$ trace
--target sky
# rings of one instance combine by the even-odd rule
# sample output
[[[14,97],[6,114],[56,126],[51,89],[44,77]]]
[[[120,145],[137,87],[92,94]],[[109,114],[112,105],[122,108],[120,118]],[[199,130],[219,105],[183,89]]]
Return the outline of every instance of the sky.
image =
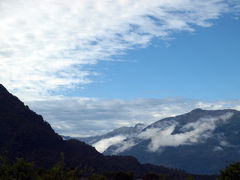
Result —
[[[165,117],[173,116],[190,111],[195,108],[214,109],[234,108],[240,111],[240,84],[239,80],[240,54],[240,0],[171,0],[167,1],[157,0],[99,0],[41,0],[0,0],[0,81],[8,90],[16,95],[38,113],[43,115],[44,119],[49,122],[56,131],[61,134],[75,136],[83,136],[100,134],[121,126],[132,126],[139,122],[148,124]]]

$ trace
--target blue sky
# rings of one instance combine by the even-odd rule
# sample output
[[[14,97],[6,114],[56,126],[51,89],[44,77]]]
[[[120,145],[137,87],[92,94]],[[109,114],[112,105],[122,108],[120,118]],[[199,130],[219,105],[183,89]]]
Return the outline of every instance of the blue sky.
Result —
[[[177,96],[188,98],[215,100],[224,99],[240,99],[240,73],[239,69],[240,65],[240,21],[232,16],[227,15],[213,22],[213,26],[206,28],[196,28],[195,32],[182,32],[172,35],[174,39],[163,42],[153,38],[150,47],[127,51],[125,55],[117,56],[115,60],[122,60],[122,62],[102,62],[94,67],[101,75],[95,79],[94,83],[85,86],[84,90],[78,90],[72,93],[74,95],[92,97],[129,99],[138,98],[163,98],[171,96],[176,97]]]
[[[77,136],[99,134],[121,126],[132,126],[139,122],[148,124],[165,117],[172,116],[188,112],[195,108],[212,109],[218,109],[231,108],[240,110],[240,85],[239,81],[240,73],[239,69],[240,65],[240,22],[239,18],[240,10],[240,0],[171,0],[167,1],[157,0],[70,0],[46,0],[42,1],[34,0],[0,0],[0,81],[8,90],[16,95],[38,113],[42,115],[58,133],[66,135]]]

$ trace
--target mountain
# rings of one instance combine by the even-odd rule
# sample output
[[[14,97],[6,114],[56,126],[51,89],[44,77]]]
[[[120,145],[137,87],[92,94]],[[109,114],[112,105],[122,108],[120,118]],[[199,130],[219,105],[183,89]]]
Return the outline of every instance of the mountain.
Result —
[[[165,118],[147,126],[134,135],[121,140],[116,144],[108,144],[108,148],[103,151],[104,155],[130,155],[135,157],[142,163],[149,163],[157,165],[163,165],[172,168],[180,168],[192,173],[203,174],[213,174],[217,173],[231,162],[235,162],[240,161],[240,112],[235,110],[228,109],[224,110],[208,110],[196,109],[188,113],[174,117]],[[102,146],[110,139],[115,137],[108,136],[106,139],[101,139],[98,141],[92,139],[93,145],[97,149]]]
[[[68,166],[76,166],[80,163],[95,167],[95,163],[100,163],[104,157],[99,153],[92,147],[84,143],[75,140],[63,141],[61,137],[57,134],[54,131],[51,127],[47,122],[43,120],[42,116],[38,115],[34,112],[30,110],[27,106],[16,97],[11,94],[0,84],[0,125],[1,129],[0,134],[0,152],[8,151],[8,155],[13,159],[16,157],[21,157],[29,161],[34,161],[37,166],[42,167],[48,168],[53,166],[60,158],[60,153],[64,152],[66,162]]]
[[[30,110],[28,106],[26,106],[16,97],[11,94],[0,84],[0,125],[1,129],[0,134],[0,152],[7,151],[9,156],[10,160],[14,160],[16,158],[23,158],[28,161],[33,161],[37,167],[50,168],[57,162],[60,160],[62,151],[64,154],[66,167],[87,167],[97,173],[109,171],[110,172],[118,171],[133,172],[137,176],[141,176],[145,173],[150,171],[151,172],[166,174],[178,177],[186,177],[186,172],[166,168],[162,166],[156,166],[148,164],[140,164],[136,158],[129,156],[105,156],[98,152],[92,147],[82,142],[73,139],[67,140],[63,140],[62,137],[55,133],[51,127],[41,116]],[[194,176],[198,179],[211,179],[209,176]]]
[[[139,123],[132,127],[122,127],[115,129],[112,131],[103,135],[87,137],[77,137],[73,138],[68,136],[62,136],[63,138],[67,140],[70,139],[76,139],[82,141],[95,147],[99,152],[103,152],[110,146],[118,143],[125,139],[134,137],[142,131],[146,126],[146,125]]]

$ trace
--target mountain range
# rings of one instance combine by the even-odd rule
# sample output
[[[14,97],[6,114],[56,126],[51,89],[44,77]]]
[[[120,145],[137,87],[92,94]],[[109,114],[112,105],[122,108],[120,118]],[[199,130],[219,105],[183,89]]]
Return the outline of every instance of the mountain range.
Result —
[[[215,174],[219,173],[219,170],[225,168],[230,163],[236,162],[240,161],[240,111],[230,109],[220,110],[210,110],[196,109],[191,112],[173,117],[164,118],[147,126],[148,125],[139,124],[134,127],[123,127],[103,135],[85,138],[77,138],[95,147],[98,151],[103,153],[106,155],[128,155],[136,157],[141,163],[149,163],[157,165],[162,165],[171,168],[178,168],[186,170],[188,172],[200,174]]]
[[[45,122],[42,116],[35,113],[15,96],[8,92],[4,86],[0,84],[0,129],[1,127],[0,136],[0,152],[7,152],[9,158],[12,162],[17,158],[23,158],[27,161],[33,161],[37,167],[44,168],[51,168],[61,159],[61,155],[64,154],[65,164],[67,168],[78,167],[84,168],[85,176],[89,173],[116,172],[122,171],[125,172],[132,172],[136,177],[140,177],[147,172],[160,173],[174,178],[171,179],[185,178],[188,174],[181,170],[171,169],[159,166],[148,164],[140,164],[138,160],[131,156],[117,156],[113,155],[109,156],[105,156],[97,151],[91,146],[85,143],[75,139],[63,140],[61,136],[54,132],[49,123]],[[210,179],[216,176],[210,176],[192,175],[197,179]],[[136,132],[132,129],[131,131],[124,131],[135,136],[140,132]],[[134,128],[141,130],[143,126],[139,125]]]

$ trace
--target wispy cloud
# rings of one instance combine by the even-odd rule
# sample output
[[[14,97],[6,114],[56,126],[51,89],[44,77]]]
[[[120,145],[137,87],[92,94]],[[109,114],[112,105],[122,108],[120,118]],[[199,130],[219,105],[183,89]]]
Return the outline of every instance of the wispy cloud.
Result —
[[[122,54],[126,50],[141,47],[145,47],[150,44],[152,38],[167,39],[175,32],[184,31],[194,31],[194,26],[208,27],[212,25],[211,20],[219,18],[224,13],[235,12],[239,7],[239,2],[231,0],[172,0],[168,1],[156,0],[116,0],[112,1],[106,0],[73,0],[69,1],[65,0],[1,0],[0,5],[0,81],[10,90],[23,98],[39,98],[43,96],[47,96],[54,91],[60,91],[62,87],[69,88],[82,84],[91,83],[91,76],[97,75],[96,72],[87,70],[86,66],[97,64],[100,60],[109,60],[114,55]]]
[[[127,138],[123,136],[116,136],[114,137],[113,137],[101,140],[94,144],[92,146],[96,148],[96,150],[102,153],[109,147],[116,144],[120,143],[125,139]]]
[[[240,100],[232,101],[213,101],[209,102],[189,99],[174,98],[160,99],[136,99],[127,101],[125,100],[109,100],[89,98],[62,98],[62,99],[35,101],[30,101],[26,102],[33,110],[42,115],[43,115],[44,119],[48,121],[58,133],[65,135],[77,136],[94,135],[105,133],[121,126],[133,126],[137,123],[149,124],[166,117],[174,116],[186,113],[196,108],[211,109],[213,110],[231,108],[239,110],[240,104]]]
[[[181,133],[173,134],[173,132],[177,124],[177,122],[171,125],[164,128],[165,129],[159,128],[152,128],[148,129],[140,134],[139,135],[138,137],[142,139],[151,139],[151,142],[148,147],[150,151],[154,151],[153,152],[157,151],[163,147],[170,146],[176,147],[177,146],[187,144],[191,144],[196,143],[203,142],[207,139],[213,135],[211,134],[216,127],[217,126],[216,124],[220,122],[224,123],[225,122],[233,116],[233,113],[226,113],[226,114],[219,116],[210,117],[206,118],[202,118],[196,121],[197,122],[188,123],[181,128],[185,131]]]

